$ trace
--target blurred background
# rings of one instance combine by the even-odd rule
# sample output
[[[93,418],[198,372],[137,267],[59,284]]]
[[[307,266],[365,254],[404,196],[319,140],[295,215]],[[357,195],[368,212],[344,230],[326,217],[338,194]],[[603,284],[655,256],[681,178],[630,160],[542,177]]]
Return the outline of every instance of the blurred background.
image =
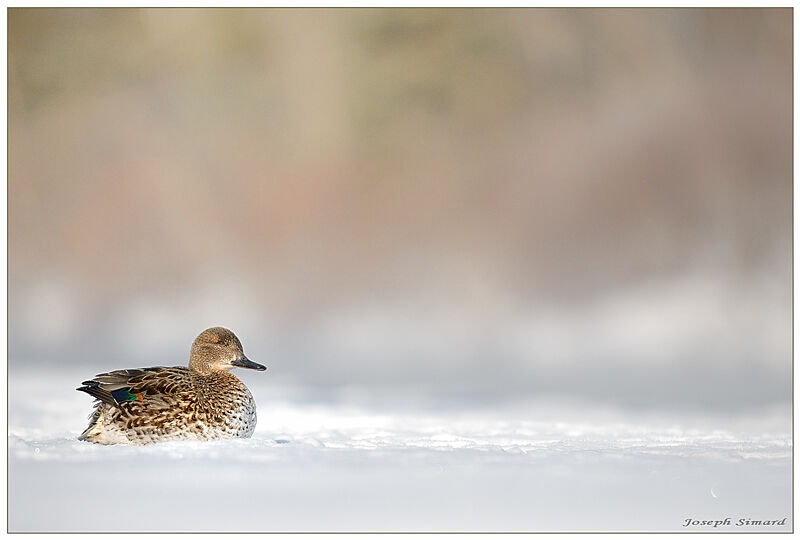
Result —
[[[267,374],[239,373],[257,396],[320,403],[365,403],[373,406],[484,407],[541,398],[574,400],[629,409],[740,414],[777,406],[790,413],[792,386],[792,9],[23,9],[8,9],[8,192],[9,384],[23,373],[60,373],[76,384],[98,372],[127,367],[186,364],[193,337],[209,326],[223,325],[237,332],[250,359],[269,365]]]

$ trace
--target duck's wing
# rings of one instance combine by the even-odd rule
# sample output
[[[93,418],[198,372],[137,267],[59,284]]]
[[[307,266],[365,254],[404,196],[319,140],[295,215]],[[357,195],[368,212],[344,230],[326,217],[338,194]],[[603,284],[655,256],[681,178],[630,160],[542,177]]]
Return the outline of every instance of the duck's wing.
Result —
[[[148,397],[155,398],[177,393],[190,382],[189,370],[184,367],[154,367],[152,368],[126,369],[113,371],[101,374],[90,380],[84,382],[77,390],[85,392],[102,402],[117,408],[121,403],[141,401]]]

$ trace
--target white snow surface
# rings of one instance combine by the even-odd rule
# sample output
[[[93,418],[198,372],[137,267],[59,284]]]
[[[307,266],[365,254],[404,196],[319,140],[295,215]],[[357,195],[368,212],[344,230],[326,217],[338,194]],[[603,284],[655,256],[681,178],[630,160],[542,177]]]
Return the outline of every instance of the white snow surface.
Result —
[[[791,470],[792,442],[787,410],[775,410],[734,417],[639,413],[550,400],[493,407],[448,409],[357,407],[341,403],[312,403],[256,396],[259,421],[254,437],[246,440],[169,442],[142,447],[96,445],[75,440],[86,424],[92,400],[77,392],[51,392],[54,384],[72,391],[72,381],[59,374],[43,381],[41,372],[16,373],[9,378],[8,528],[10,532],[85,531],[117,532],[220,531],[304,532],[329,531],[437,532],[512,531],[792,531]],[[731,525],[684,527],[686,520],[722,520],[729,517]],[[784,526],[736,526],[737,520],[783,520]]]

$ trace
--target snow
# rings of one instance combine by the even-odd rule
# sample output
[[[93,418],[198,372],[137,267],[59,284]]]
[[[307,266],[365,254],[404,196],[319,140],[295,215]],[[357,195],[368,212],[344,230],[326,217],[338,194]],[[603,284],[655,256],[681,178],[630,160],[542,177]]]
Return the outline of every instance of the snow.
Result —
[[[428,531],[791,531],[791,434],[787,407],[730,417],[635,412],[549,399],[495,406],[447,408],[367,406],[336,402],[311,402],[271,396],[253,387],[260,419],[254,437],[248,440],[165,443],[143,447],[103,446],[77,441],[91,407],[88,397],[72,390],[74,376],[57,370],[49,372],[14,370],[10,375],[9,416],[9,531],[86,531]],[[761,520],[787,519],[783,526],[736,527],[738,518]],[[686,519],[719,520],[731,517],[731,526],[683,526]]]

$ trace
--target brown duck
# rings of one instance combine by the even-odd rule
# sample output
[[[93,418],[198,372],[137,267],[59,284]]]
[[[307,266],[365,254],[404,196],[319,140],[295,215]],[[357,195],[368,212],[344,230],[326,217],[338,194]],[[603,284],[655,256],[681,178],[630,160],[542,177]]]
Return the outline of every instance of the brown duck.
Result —
[[[79,436],[79,440],[103,444],[146,444],[163,441],[193,439],[200,440],[249,437],[253,434],[256,424],[256,405],[250,392],[243,382],[229,371],[235,367],[264,371],[267,367],[251,361],[245,355],[240,341],[230,330],[215,326],[202,332],[193,343],[188,367],[158,367],[118,370],[98,375],[92,380],[84,381],[78,390],[85,392],[96,398],[95,407],[86,430]]]

